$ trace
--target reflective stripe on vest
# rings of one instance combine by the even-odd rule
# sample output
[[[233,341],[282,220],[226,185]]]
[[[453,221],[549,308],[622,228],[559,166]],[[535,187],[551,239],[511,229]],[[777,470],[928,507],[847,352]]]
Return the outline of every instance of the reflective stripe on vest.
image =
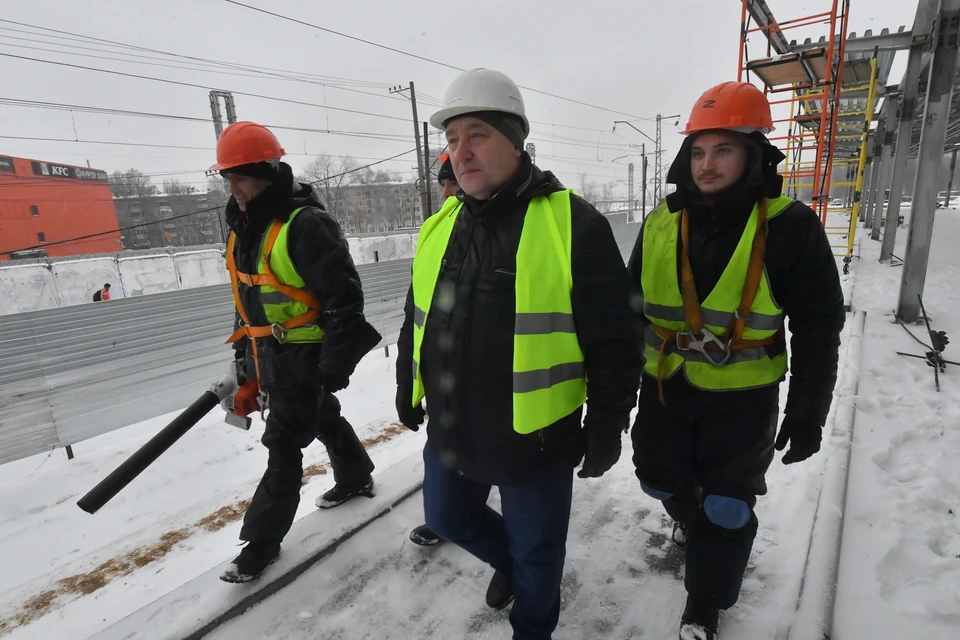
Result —
[[[290,226],[295,218],[306,207],[302,207],[293,211],[285,223],[274,222],[282,226],[269,255],[269,266],[274,276],[283,284],[298,289],[305,289],[305,283],[297,271],[289,254],[288,234]],[[269,285],[260,285],[260,300],[264,314],[269,324],[281,324],[309,311],[310,307]],[[309,343],[320,342],[324,335],[323,328],[312,322],[299,327],[292,328],[275,336],[281,343]],[[267,257],[267,240],[270,230],[269,226],[261,241],[257,270],[257,274],[265,274],[265,261]]]
[[[570,190],[532,199],[527,209],[516,256],[516,299],[513,356],[513,428],[519,433],[528,434],[551,425],[579,408],[586,400],[586,384],[583,354],[577,337],[572,308],[571,227]],[[419,405],[425,394],[419,364],[425,326],[432,303],[445,304],[447,300],[434,300],[435,289],[451,234],[462,205],[455,197],[447,199],[440,211],[426,221],[421,229],[413,265],[413,285],[414,297],[413,406]]]
[[[681,213],[671,213],[665,203],[661,203],[647,218],[643,228],[643,247],[641,283],[643,294],[642,311],[650,323],[674,331],[688,331],[677,267]],[[721,366],[713,365],[708,358],[694,350],[679,350],[676,345],[667,344],[661,377],[669,378],[682,367],[687,380],[694,386],[709,390],[736,390],[768,385],[779,381],[787,371],[787,356],[786,351],[770,359],[764,346],[730,350],[730,358]],[[719,338],[726,339],[742,297],[760,208],[755,205],[736,248],[716,285],[700,306],[704,327]],[[773,298],[765,269],[742,335],[743,340],[762,340],[770,338],[783,329],[783,313]],[[663,339],[648,327],[645,331],[645,371],[655,377]],[[790,198],[780,197],[767,201],[767,220],[776,217],[794,202]]]

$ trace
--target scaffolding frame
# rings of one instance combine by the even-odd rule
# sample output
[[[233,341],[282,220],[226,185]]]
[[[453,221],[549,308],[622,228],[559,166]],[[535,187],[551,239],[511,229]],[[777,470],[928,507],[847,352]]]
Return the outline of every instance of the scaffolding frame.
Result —
[[[844,110],[841,102],[843,90],[848,19],[850,0],[831,0],[831,10],[782,22],[777,21],[764,0],[742,0],[738,80],[751,81],[751,73],[760,79],[772,105],[790,104],[790,118],[774,122],[787,125],[787,135],[769,137],[770,141],[783,149],[788,159],[783,173],[786,192],[797,199],[802,188],[810,188],[810,204],[826,227],[831,186],[855,186],[849,181],[831,185],[837,140],[859,138],[859,133],[848,133],[840,127],[841,122],[861,124],[863,112]],[[828,24],[829,33],[822,45],[794,52],[786,45],[785,30]],[[748,42],[751,34],[762,33],[766,39],[766,58],[749,60]],[[861,81],[845,89],[849,91],[861,91],[865,88]],[[789,98],[777,99],[778,94],[790,92]],[[750,19],[758,24],[751,28]]]

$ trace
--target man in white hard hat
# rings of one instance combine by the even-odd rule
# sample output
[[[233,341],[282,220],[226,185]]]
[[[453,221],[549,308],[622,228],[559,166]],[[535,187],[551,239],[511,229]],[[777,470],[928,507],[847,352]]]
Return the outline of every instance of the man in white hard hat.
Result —
[[[430,406],[423,495],[427,525],[441,537],[458,545],[496,569],[485,596],[488,606],[501,609],[515,599],[510,618],[515,640],[550,639],[559,619],[561,582],[571,504],[573,469],[584,459],[580,477],[600,477],[619,460],[622,436],[635,403],[641,360],[628,299],[627,273],[608,221],[589,204],[563,187],[551,173],[541,171],[521,149],[530,129],[519,88],[503,73],[475,68],[458,76],[447,90],[443,106],[430,121],[445,132],[460,192],[424,223],[419,236],[405,321],[399,338],[397,408],[402,423],[416,431],[424,421],[423,398]],[[485,505],[492,486],[500,490],[502,515]]]

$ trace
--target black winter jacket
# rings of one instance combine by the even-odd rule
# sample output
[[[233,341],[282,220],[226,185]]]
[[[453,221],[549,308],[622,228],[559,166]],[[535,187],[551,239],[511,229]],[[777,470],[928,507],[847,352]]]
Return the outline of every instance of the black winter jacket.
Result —
[[[226,221],[237,237],[234,254],[238,271],[255,274],[264,236],[273,220],[286,221],[296,208],[305,207],[290,226],[288,246],[291,258],[306,287],[321,302],[322,310],[319,322],[326,334],[321,344],[280,344],[273,337],[257,339],[260,387],[265,391],[319,389],[321,375],[351,375],[358,361],[380,340],[379,334],[365,321],[363,291],[347,242],[337,222],[327,213],[309,185],[294,182],[290,166],[280,163],[280,180],[247,204],[247,212],[241,212],[233,196],[226,206]],[[259,287],[241,287],[242,303],[253,326],[268,324],[260,302]],[[239,359],[245,359],[247,373],[252,375],[255,370],[247,337],[233,344]]]
[[[806,205],[796,202],[768,223],[765,267],[774,299],[784,310],[791,335],[789,391],[785,413],[812,425],[822,426],[826,421],[837,376],[840,335],[845,319],[843,297],[835,258],[817,214]],[[743,179],[728,192],[710,201],[700,195],[692,180],[689,161],[693,137],[687,138],[667,179],[678,186],[677,192],[666,198],[671,212],[680,212],[685,206],[690,214],[690,258],[698,296],[701,303],[714,288],[737,246],[754,205],[761,196],[775,197],[780,195],[781,182],[775,171],[782,154],[757,134],[751,134],[753,161]],[[639,292],[641,285],[643,232],[641,231],[628,266],[633,287]],[[733,408],[746,399],[745,392],[726,392]],[[766,347],[772,356],[787,348],[785,340]],[[641,324],[646,321],[641,309],[636,309]],[[678,250],[677,266],[679,279],[680,259]]]
[[[443,460],[472,480],[492,484],[511,484],[529,481],[548,465],[577,465],[583,454],[582,409],[531,435],[515,433],[512,422],[512,387],[516,257],[526,209],[532,197],[551,194],[564,188],[552,174],[534,167],[525,153],[521,169],[513,183],[484,203],[458,193],[464,203],[451,236],[438,278],[435,296],[426,324],[420,359],[429,415],[428,438]],[[607,220],[580,197],[572,196],[572,303],[578,338],[584,352],[588,387],[588,424],[601,420],[627,422],[635,402],[641,363],[628,300],[628,281],[623,261]],[[398,342],[397,376],[401,394],[412,388],[413,301],[411,288],[405,307],[405,318]],[[439,304],[445,298],[453,301],[450,305]]]

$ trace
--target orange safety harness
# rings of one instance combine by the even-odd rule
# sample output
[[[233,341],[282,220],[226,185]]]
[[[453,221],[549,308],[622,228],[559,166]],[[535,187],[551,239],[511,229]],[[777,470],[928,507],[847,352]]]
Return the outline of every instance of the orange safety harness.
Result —
[[[270,264],[271,253],[284,223],[275,220],[268,231],[263,261],[264,274],[249,274],[238,271],[234,255],[236,233],[232,233],[229,240],[226,261],[231,280],[233,296],[236,308],[241,320],[241,325],[228,339],[226,343],[232,343],[244,337],[249,338],[253,353],[257,376],[259,380],[259,361],[256,343],[256,338],[273,337],[281,341],[288,331],[312,323],[320,316],[321,304],[310,292],[280,282],[271,269]],[[252,326],[240,298],[239,287],[240,281],[249,286],[270,286],[288,297],[309,307],[307,311],[284,322],[261,326]]]
[[[660,347],[657,368],[658,390],[660,401],[665,406],[662,371],[668,345],[674,344],[679,351],[699,351],[712,365],[723,366],[729,359],[731,350],[769,345],[775,341],[782,331],[782,326],[776,335],[760,340],[747,340],[742,337],[763,273],[767,232],[767,199],[761,199],[758,209],[757,229],[753,239],[747,273],[739,306],[729,327],[726,341],[704,327],[689,256],[689,228],[688,213],[685,208],[681,215],[681,288],[686,324],[689,330],[675,331],[652,323],[652,329],[663,341]],[[720,354],[715,359],[711,354]]]

